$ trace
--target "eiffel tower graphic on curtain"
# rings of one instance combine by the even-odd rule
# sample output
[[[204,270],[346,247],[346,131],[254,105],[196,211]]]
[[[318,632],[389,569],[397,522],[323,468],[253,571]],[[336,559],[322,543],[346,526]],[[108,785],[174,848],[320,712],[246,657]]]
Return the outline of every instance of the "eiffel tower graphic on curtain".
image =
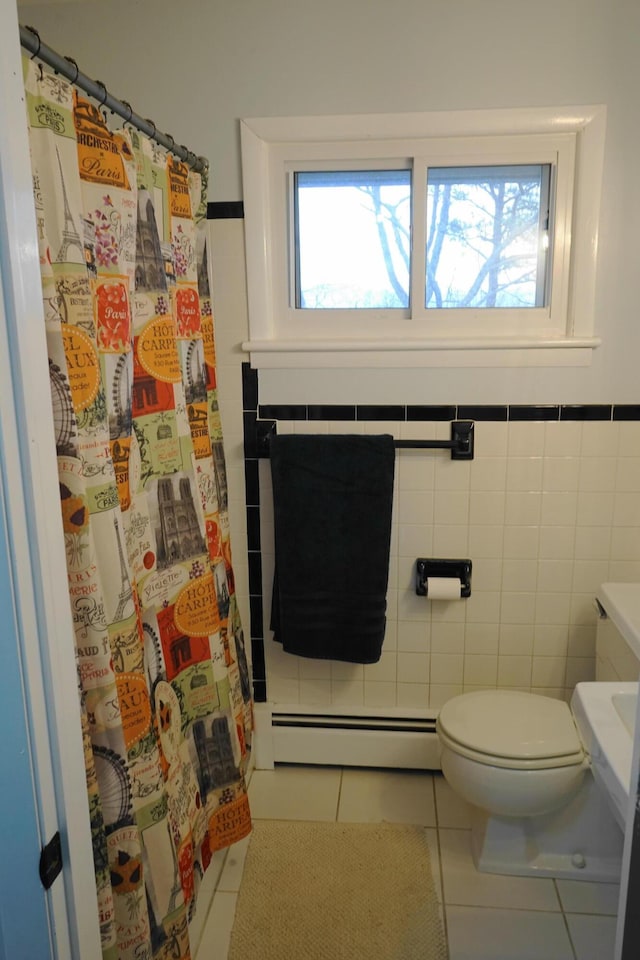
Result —
[[[62,189],[64,208],[64,223],[61,235],[62,239],[61,244],[56,257],[56,262],[66,262],[67,253],[70,247],[76,247],[84,259],[84,250],[83,243],[74,222],[68,199],[61,161],[57,145],[56,152],[60,174]]]
[[[121,583],[121,587],[118,599],[118,605],[113,620],[116,623],[125,619],[125,612],[130,604],[135,611],[132,587],[128,573],[123,553],[118,521],[114,516],[114,524],[118,546],[120,567]]]

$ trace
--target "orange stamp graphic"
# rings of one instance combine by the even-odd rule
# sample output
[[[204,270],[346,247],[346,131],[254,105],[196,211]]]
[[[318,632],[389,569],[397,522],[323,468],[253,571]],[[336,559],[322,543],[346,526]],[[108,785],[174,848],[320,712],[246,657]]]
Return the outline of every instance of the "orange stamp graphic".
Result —
[[[101,279],[96,285],[95,298],[95,314],[98,348],[107,352],[121,353],[128,352],[131,347],[131,314],[129,300],[128,282],[126,278],[116,278]]]
[[[167,315],[152,319],[145,327],[137,340],[137,359],[144,370],[157,380],[169,383],[176,383],[181,381],[181,371],[175,336],[175,325],[171,316]]]
[[[148,733],[151,726],[151,707],[145,677],[139,674],[125,673],[116,675],[116,681],[125,741],[127,748],[137,742]]]
[[[180,285],[173,290],[178,338],[190,340],[202,337],[200,303],[197,288],[189,285]]]
[[[174,619],[179,630],[186,635],[194,637],[211,635],[219,629],[220,624],[217,600],[213,575],[208,573],[191,581],[180,591],[175,604]]]
[[[67,371],[74,409],[80,411],[88,408],[95,400],[98,392],[100,381],[100,370],[98,357],[94,344],[89,336],[82,330],[69,324],[62,323],[61,329],[65,355],[67,363]]]
[[[243,794],[236,799],[219,807],[210,818],[209,825],[209,837],[211,849],[215,851],[238,841],[247,836],[251,830],[251,820],[247,795]]]

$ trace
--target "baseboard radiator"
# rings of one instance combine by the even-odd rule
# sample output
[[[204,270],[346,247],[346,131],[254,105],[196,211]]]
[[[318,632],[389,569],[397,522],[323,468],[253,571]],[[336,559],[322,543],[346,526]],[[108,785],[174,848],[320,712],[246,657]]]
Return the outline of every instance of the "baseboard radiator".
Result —
[[[277,705],[260,704],[265,711],[255,729],[260,748],[257,752],[257,766],[269,768],[276,762],[409,769],[440,769],[438,741],[435,731],[435,717],[368,714],[314,712],[309,709],[282,709]]]

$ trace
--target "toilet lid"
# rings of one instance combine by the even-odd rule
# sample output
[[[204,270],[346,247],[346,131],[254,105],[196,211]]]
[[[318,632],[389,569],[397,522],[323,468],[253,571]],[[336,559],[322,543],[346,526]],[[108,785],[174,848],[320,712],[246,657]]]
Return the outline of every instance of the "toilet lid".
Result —
[[[542,766],[547,759],[551,765],[565,765],[580,762],[584,754],[570,710],[566,702],[534,694],[497,690],[470,692],[453,698],[445,703],[438,717],[438,727],[445,739],[464,748],[465,753],[469,751],[486,756],[485,762],[491,762],[490,757]]]

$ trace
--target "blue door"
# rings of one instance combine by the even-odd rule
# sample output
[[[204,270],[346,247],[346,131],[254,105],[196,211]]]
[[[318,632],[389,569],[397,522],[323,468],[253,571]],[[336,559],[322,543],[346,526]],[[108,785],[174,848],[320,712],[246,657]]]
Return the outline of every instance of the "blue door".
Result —
[[[18,626],[14,598],[6,513],[2,482],[3,456],[0,437],[0,851],[0,960],[47,960],[53,955],[46,895],[39,878],[40,836],[24,698]]]

